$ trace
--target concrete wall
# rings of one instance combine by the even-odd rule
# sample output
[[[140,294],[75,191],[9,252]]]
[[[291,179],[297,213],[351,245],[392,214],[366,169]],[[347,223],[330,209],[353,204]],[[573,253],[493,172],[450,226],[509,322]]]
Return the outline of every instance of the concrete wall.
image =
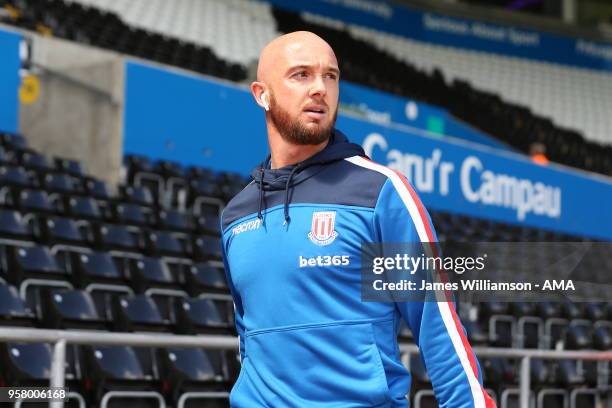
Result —
[[[33,71],[40,79],[40,94],[37,100],[30,104],[20,104],[20,132],[25,135],[32,147],[47,155],[79,159],[88,173],[104,180],[113,188],[119,182],[122,154],[123,102],[124,86],[124,61],[120,54],[82,46],[73,42],[31,34],[27,34],[32,40],[32,55]]]

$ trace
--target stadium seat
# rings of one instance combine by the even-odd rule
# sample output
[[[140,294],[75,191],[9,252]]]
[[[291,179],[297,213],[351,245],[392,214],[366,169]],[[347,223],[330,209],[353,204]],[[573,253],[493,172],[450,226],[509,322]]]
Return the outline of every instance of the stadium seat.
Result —
[[[0,166],[0,185],[5,186],[3,185],[12,186],[26,188],[35,186],[35,184],[24,168],[20,167],[3,165],[4,166]]]
[[[0,343],[0,379],[0,383],[26,387],[48,387],[51,370],[51,346],[43,343]],[[68,346],[66,352],[65,378],[68,391],[68,399],[63,406],[67,408],[86,408],[86,402],[79,390],[78,379],[78,364],[75,357],[75,347]],[[22,403],[22,406],[41,408],[48,406],[48,402],[40,403]]]
[[[110,250],[116,249],[117,250],[138,251],[140,246],[140,234],[121,225],[107,224],[100,224],[94,229],[95,239],[95,244],[99,249]]]
[[[151,211],[145,207],[137,204],[123,203],[121,204],[117,204],[114,209],[114,222],[124,225],[130,225],[147,226],[151,224]]]
[[[612,324],[609,324],[609,322],[599,322],[604,324],[600,324],[599,325],[597,321],[594,326],[593,337],[593,345],[595,349],[604,351],[612,349]]]
[[[108,188],[104,182],[100,180],[90,178],[85,180],[84,184],[86,193],[94,198],[99,199],[108,200],[111,196],[109,192]]]
[[[173,348],[169,349],[160,349],[158,353],[160,365],[160,373],[167,383],[165,387],[168,391],[170,401],[176,404],[181,397],[186,400],[186,407],[204,407],[211,408],[228,406],[228,395],[227,390],[233,377],[228,377],[225,356],[223,352],[198,349],[184,349]],[[225,390],[226,397],[219,396]],[[183,398],[186,394],[191,398]]]
[[[202,292],[220,292],[227,293],[229,289],[228,288],[225,274],[222,267],[214,266],[210,263],[201,262],[190,265],[185,265],[183,271],[184,282],[186,290],[193,296],[196,296]]]
[[[176,162],[165,160],[160,160],[154,165],[155,172],[159,174],[165,178],[179,177],[183,177],[184,173],[183,168],[181,164]]]
[[[32,169],[37,171],[48,172],[53,170],[53,165],[45,156],[34,151],[29,149],[27,150],[18,150],[18,158],[19,164],[28,169]]]
[[[12,283],[20,283],[27,278],[56,279],[66,279],[66,271],[60,267],[57,261],[46,247],[40,246],[19,247],[15,246],[5,247],[7,276]]]
[[[23,213],[31,212],[54,213],[58,210],[53,203],[47,192],[42,190],[23,189],[18,191],[14,191],[14,202],[16,203],[16,207]]]
[[[121,196],[125,201],[144,206],[152,206],[154,203],[153,197],[150,191],[146,187],[138,186],[140,187],[132,186],[126,186],[121,189]]]
[[[128,272],[130,281],[132,286],[138,293],[142,293],[151,288],[164,288],[173,289],[178,288],[175,278],[165,263],[161,259],[148,257],[144,257],[140,259],[131,259],[127,260],[128,264]]]
[[[26,140],[22,135],[18,134],[2,133],[0,136],[0,142],[6,147],[11,149],[26,148],[28,144]]]
[[[4,147],[0,146],[0,165],[11,165],[15,163],[15,161],[12,154],[9,153]]]
[[[81,224],[80,228],[72,218],[51,216],[49,217],[40,217],[38,221],[39,229],[39,234],[42,241],[51,246],[57,244],[87,245],[89,240],[89,228]]]
[[[145,234],[146,252],[151,256],[155,256],[157,257],[162,256],[183,257],[187,252],[187,248],[185,248],[185,239],[172,233],[164,231],[152,231]]]
[[[232,325],[228,319],[228,317],[221,314],[218,307],[213,299],[197,298],[190,298],[188,299],[177,299],[175,303],[175,314],[176,324],[178,332],[187,334],[204,333],[228,333],[232,329]]]
[[[92,387],[92,400],[98,405],[105,397],[109,407],[118,408],[128,406],[134,408],[149,408],[160,407],[163,402],[163,397],[155,390],[159,388],[159,381],[155,379],[152,371],[145,366],[139,357],[146,353],[137,353],[132,347],[112,346],[96,346],[92,347],[83,347],[84,374],[86,381],[90,382]]]
[[[212,260],[221,260],[222,257],[220,240],[218,238],[207,236],[201,236],[195,238],[193,242],[192,253],[193,258],[198,262]]]
[[[205,235],[221,236],[220,226],[220,222],[218,214],[213,213],[213,214],[208,213],[196,218],[196,223],[198,231]]]
[[[12,210],[0,209],[0,236],[3,237],[29,240],[33,239],[31,227],[24,222],[20,213]]]
[[[169,230],[183,232],[188,233],[193,231],[195,227],[193,218],[188,214],[180,212],[176,210],[163,210],[158,213],[157,222],[157,228],[161,230]]]
[[[84,172],[80,161],[70,159],[62,158],[56,158],[54,161],[55,167],[59,172],[68,174],[75,177],[80,178],[84,177]]]
[[[18,292],[14,286],[6,285],[0,282],[0,325],[11,326],[31,326],[35,317],[31,310],[26,305],[24,301],[19,296]]]
[[[74,218],[93,220],[100,220],[103,216],[97,201],[90,197],[70,196],[65,197],[65,207],[69,215]]]
[[[43,315],[41,320],[46,327],[62,329],[71,328],[99,329],[103,330],[106,329],[106,321],[99,315],[93,300],[90,294],[81,290],[53,289],[49,289],[44,291],[42,295]]]
[[[155,303],[151,297],[144,295],[135,295],[133,296],[123,296],[114,298],[112,305],[113,326],[115,330],[122,331],[145,331],[162,332],[170,330],[170,322],[163,319]]]
[[[41,184],[46,190],[50,192],[69,193],[79,193],[81,188],[77,180],[66,174],[62,173],[47,173],[41,176]]]
[[[590,322],[585,320],[575,320],[571,321],[565,332],[565,347],[570,350],[591,349],[593,344],[592,335],[592,326]]]
[[[111,256],[105,252],[94,252],[85,254],[74,252],[70,254],[70,266],[73,280],[78,288],[84,288],[93,283],[98,283],[121,284],[125,282],[123,275],[119,271]]]

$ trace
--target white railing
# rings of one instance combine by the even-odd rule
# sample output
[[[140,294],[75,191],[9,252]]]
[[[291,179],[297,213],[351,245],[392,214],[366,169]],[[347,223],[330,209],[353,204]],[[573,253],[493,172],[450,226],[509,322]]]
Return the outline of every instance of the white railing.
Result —
[[[237,337],[220,335],[177,335],[161,333],[123,333],[86,330],[56,330],[8,327],[0,327],[0,341],[7,342],[21,342],[54,343],[50,383],[50,387],[63,387],[65,382],[65,358],[66,344],[120,346],[165,347],[188,347],[214,349],[237,349],[239,343]],[[612,360],[612,351],[564,351],[529,349],[516,349],[481,347],[474,347],[474,352],[481,357],[500,357],[520,359],[520,408],[529,408],[530,382],[530,365],[531,359],[551,359],[603,361]],[[403,343],[399,345],[401,353],[412,354],[418,353],[418,347],[413,344]],[[49,407],[56,408],[63,408],[63,402],[52,402]]]

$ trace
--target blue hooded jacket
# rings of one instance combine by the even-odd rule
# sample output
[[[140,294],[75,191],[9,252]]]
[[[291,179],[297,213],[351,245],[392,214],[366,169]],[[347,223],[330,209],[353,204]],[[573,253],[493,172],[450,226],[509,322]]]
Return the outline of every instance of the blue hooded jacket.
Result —
[[[276,407],[305,408],[407,407],[411,376],[401,361],[397,340],[400,319],[405,320],[419,348],[440,407],[491,407],[496,405],[483,389],[479,365],[466,339],[465,332],[449,299],[426,302],[366,302],[361,300],[361,245],[365,242],[436,242],[436,237],[429,216],[412,188],[403,176],[368,159],[359,145],[349,143],[342,133],[335,131],[325,149],[303,162],[280,169],[269,169],[269,158],[253,172],[254,180],[227,205],[222,216],[223,250],[226,274],[234,300],[236,326],[240,339],[241,372],[230,394],[230,406],[242,408]]]

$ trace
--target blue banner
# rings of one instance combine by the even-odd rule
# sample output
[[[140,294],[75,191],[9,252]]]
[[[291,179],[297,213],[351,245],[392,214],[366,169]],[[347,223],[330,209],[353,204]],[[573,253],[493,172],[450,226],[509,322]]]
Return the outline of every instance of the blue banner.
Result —
[[[19,105],[18,96],[20,81],[19,75],[20,63],[19,49],[21,40],[21,36],[12,32],[0,30],[0,127],[0,131],[16,133],[18,129],[18,109]]]
[[[404,6],[395,6],[386,1],[362,0],[310,0],[306,1],[284,0],[265,0],[271,4],[296,12],[303,11],[397,35],[420,41],[447,46],[530,59],[579,67],[608,71],[612,71],[612,43],[559,35],[503,25],[482,22],[477,20],[458,18],[436,13],[424,12]]]
[[[383,125],[398,124],[420,129],[441,136],[451,136],[497,148],[514,150],[512,148],[495,139],[456,119],[443,109],[437,108],[424,103],[415,101],[378,91],[359,85],[342,81],[340,89],[340,105],[344,112],[349,112],[370,122],[378,123]]]
[[[612,198],[612,180],[559,166],[537,166],[520,154],[463,143],[455,139],[423,136],[394,127],[369,122],[351,115],[339,114],[337,126],[352,140],[363,145],[366,151],[374,160],[404,173],[415,187],[428,208],[457,213],[509,223],[526,225],[612,241],[612,211],[608,208]],[[235,171],[246,174],[268,154],[264,115],[246,89],[203,79],[194,75],[176,73],[129,61],[126,68],[126,105],[124,125],[124,153],[141,154],[152,158],[173,160],[188,165],[205,166],[216,170]]]

